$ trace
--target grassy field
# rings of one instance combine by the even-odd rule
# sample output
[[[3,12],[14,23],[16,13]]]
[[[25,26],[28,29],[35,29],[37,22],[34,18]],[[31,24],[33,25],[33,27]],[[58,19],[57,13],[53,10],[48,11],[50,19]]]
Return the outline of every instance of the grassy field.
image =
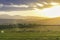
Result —
[[[59,32],[60,28],[60,25],[59,27],[57,26],[52,26],[54,27],[48,26],[44,27],[46,26],[42,27],[44,26],[39,26],[41,27],[33,28],[23,28],[25,29],[19,28],[8,29],[4,29],[3,31],[5,31],[3,33],[1,32],[2,30],[0,30],[0,40],[60,40],[60,30]],[[19,30],[19,31],[18,32],[18,30]],[[43,31],[42,32],[42,30],[43,30]]]
[[[0,40],[60,40],[60,32],[12,32],[7,30],[3,33],[0,33]]]

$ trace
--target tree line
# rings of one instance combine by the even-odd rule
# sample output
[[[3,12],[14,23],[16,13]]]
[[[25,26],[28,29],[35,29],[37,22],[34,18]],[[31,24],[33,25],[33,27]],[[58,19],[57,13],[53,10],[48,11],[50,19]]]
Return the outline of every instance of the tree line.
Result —
[[[0,25],[0,29],[6,29],[17,28],[31,28],[37,26],[37,24],[23,24],[17,23],[19,24],[8,24],[2,25],[4,24]]]

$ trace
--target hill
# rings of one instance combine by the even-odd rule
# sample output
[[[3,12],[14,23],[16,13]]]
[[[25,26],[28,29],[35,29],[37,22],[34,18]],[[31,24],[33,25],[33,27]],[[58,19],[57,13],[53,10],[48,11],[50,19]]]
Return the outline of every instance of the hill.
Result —
[[[60,25],[60,17],[56,17],[58,18],[52,18],[44,20],[42,20],[42,23],[45,25]]]
[[[38,20],[38,22],[43,19],[47,19],[46,18],[33,16],[24,16],[16,15],[12,16],[7,14],[4,14],[0,15],[0,24],[10,24],[23,23],[36,23]]]
[[[10,24],[23,23],[34,23],[44,25],[60,25],[60,17],[54,18],[46,18],[33,16],[22,16],[18,15],[12,16],[7,14],[4,14],[0,15],[0,24]]]

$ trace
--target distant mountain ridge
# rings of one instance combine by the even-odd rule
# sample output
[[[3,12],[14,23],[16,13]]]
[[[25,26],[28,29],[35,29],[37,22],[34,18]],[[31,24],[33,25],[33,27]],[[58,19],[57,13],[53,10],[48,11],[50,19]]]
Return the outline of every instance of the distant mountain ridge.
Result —
[[[10,24],[23,23],[34,23],[35,21],[35,23],[39,20],[46,19],[42,17],[30,16],[24,16],[16,15],[12,16],[7,14],[3,14],[1,15],[0,16],[0,24]]]
[[[24,16],[16,15],[12,16],[7,14],[1,14],[0,17],[0,19],[45,19],[43,17],[39,17],[33,16]]]
[[[24,23],[28,23],[26,24],[30,23],[34,23],[44,25],[60,25],[60,17],[54,18],[46,18],[33,16],[18,16],[20,15],[11,16],[7,14],[3,14],[1,15],[0,16],[0,24],[11,24]]]
[[[53,18],[45,20],[44,19],[42,23],[44,23],[44,25],[60,25],[60,17],[56,17],[58,18]]]
[[[24,17],[17,15],[13,16],[6,14],[2,14],[1,16],[0,14],[0,19],[19,19]]]

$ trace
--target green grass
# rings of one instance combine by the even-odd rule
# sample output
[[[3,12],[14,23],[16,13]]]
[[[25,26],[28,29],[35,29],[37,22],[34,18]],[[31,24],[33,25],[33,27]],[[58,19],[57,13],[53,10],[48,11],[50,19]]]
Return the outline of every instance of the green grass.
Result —
[[[0,40],[60,40],[60,32],[11,32],[7,30],[6,29],[5,33],[0,33]]]
[[[59,28],[60,26],[59,27],[55,27],[55,26],[54,27],[53,26],[51,27],[51,26],[47,26],[46,28],[45,26],[37,27],[37,28],[12,28],[12,29],[4,29],[4,33],[2,33],[0,32],[0,40],[60,40],[60,31],[57,31],[58,30],[58,28],[60,29],[60,28]],[[28,32],[33,30],[33,32]],[[19,30],[20,32],[16,31]],[[52,28],[53,27],[53,28]],[[56,28],[57,28],[57,29]],[[28,30],[29,29],[29,30]],[[51,29],[51,30],[50,29]],[[1,31],[1,30],[0,31]]]

